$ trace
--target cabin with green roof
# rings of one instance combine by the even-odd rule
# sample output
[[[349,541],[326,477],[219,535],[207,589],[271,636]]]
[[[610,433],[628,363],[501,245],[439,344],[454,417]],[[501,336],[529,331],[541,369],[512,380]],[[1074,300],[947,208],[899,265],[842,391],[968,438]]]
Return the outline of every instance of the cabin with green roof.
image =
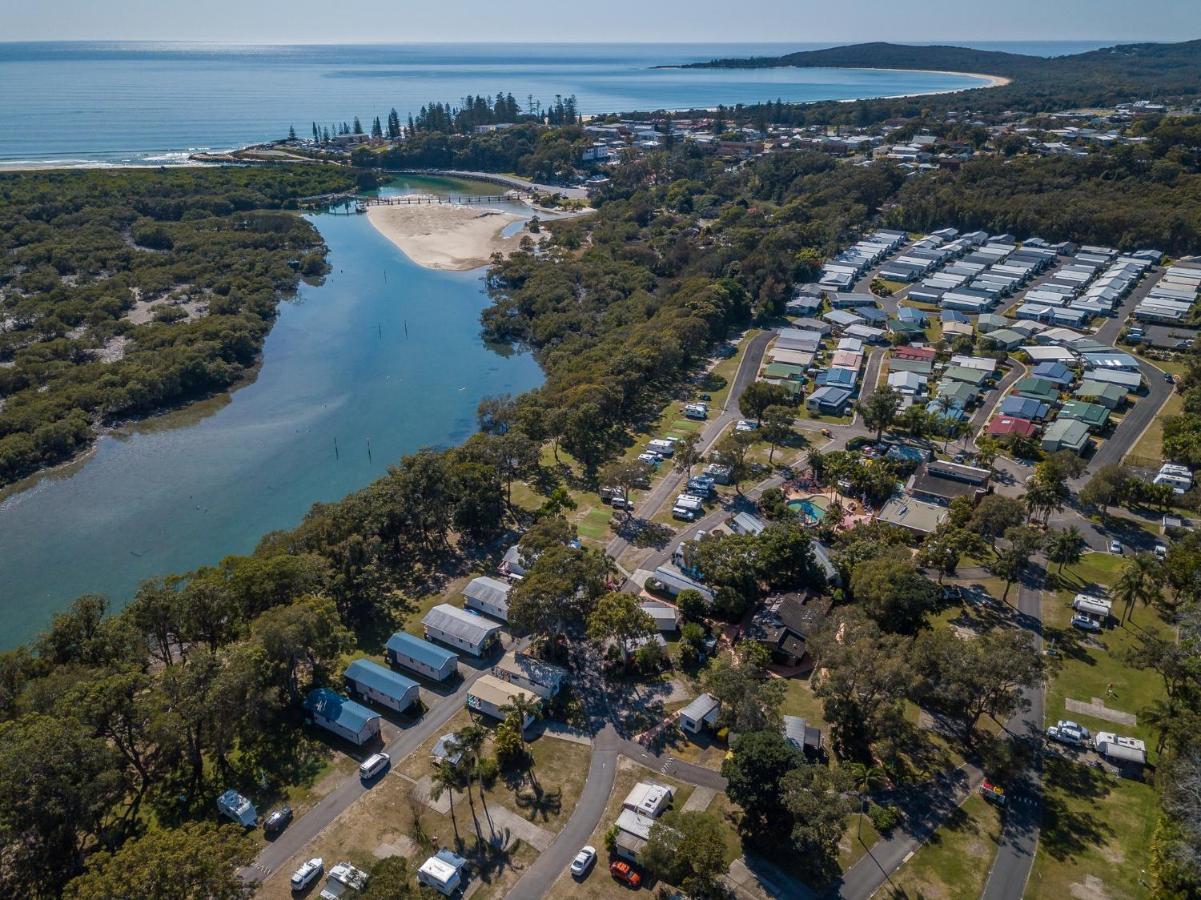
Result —
[[[1078,400],[1072,400],[1065,403],[1059,413],[1058,419],[1073,419],[1081,421],[1089,427],[1090,431],[1097,432],[1104,428],[1108,421],[1110,413],[1108,409],[1103,406]]]
[[[1101,382],[1091,379],[1087,379],[1073,391],[1074,397],[1089,403],[1099,404],[1110,410],[1118,409],[1126,402],[1127,392],[1119,385]]]
[[[1014,384],[1013,392],[1021,396],[1027,397],[1049,403],[1056,403],[1059,398],[1059,392],[1055,385],[1041,378],[1025,377]]]

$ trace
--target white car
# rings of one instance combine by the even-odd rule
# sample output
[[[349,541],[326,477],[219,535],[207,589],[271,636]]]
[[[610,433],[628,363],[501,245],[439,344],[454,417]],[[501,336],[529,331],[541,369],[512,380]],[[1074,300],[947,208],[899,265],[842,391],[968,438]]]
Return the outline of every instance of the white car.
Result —
[[[1167,546],[1161,543],[1156,545],[1154,548],[1154,553],[1157,559],[1163,561],[1166,557],[1168,550]]]
[[[1109,541],[1109,552],[1120,555],[1123,553],[1123,548],[1121,543],[1116,540]]]
[[[308,887],[323,871],[323,858],[312,858],[303,863],[292,875],[290,881],[292,891],[301,891]]]
[[[583,877],[596,860],[597,856],[597,852],[595,848],[589,845],[585,845],[577,854],[571,863],[570,870],[571,874],[576,877]]]
[[[757,423],[746,419],[737,421],[734,429],[738,432],[748,432],[756,430],[758,427]]]
[[[1073,746],[1077,746],[1088,743],[1091,738],[1091,734],[1088,729],[1070,720],[1060,720],[1057,724],[1048,728],[1046,733],[1048,738]]]
[[[1076,613],[1071,620],[1071,625],[1086,631],[1099,632],[1103,629],[1101,622],[1091,616],[1084,613]]]

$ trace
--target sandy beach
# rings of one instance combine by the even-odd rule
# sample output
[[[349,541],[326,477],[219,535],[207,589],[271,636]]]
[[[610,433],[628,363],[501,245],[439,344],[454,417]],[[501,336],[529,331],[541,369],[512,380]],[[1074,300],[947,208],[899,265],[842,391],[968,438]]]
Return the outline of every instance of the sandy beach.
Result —
[[[368,209],[367,216],[372,225],[416,263],[427,268],[462,271],[486,265],[494,251],[507,255],[519,249],[522,238],[529,233],[523,229],[508,238],[501,235],[510,224],[524,220],[522,216],[474,205],[434,204],[415,204],[391,206],[373,206]]]

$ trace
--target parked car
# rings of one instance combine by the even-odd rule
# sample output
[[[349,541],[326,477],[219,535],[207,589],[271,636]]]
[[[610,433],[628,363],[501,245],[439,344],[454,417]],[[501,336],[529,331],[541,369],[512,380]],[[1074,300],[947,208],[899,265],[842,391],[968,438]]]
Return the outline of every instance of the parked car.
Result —
[[[658,454],[650,452],[645,452],[636,457],[639,461],[656,468],[662,461],[662,459]]]
[[[698,395],[698,400],[705,402],[709,402],[713,399],[709,393],[702,393]]]
[[[633,501],[626,497],[620,496],[615,496],[610,500],[610,505],[615,509],[621,510],[632,509],[634,508]]]
[[[610,865],[610,872],[614,879],[625,884],[630,887],[637,889],[641,883],[641,876],[629,863],[621,860],[615,860]]]
[[[576,877],[583,877],[594,863],[597,857],[597,852],[595,848],[589,845],[585,845],[577,854],[573,860],[570,867],[571,874]]]
[[[1099,632],[1103,629],[1100,621],[1084,613],[1077,613],[1072,616],[1071,625],[1082,630],[1093,632]]]
[[[1163,561],[1166,557],[1168,550],[1167,545],[1160,543],[1155,545],[1154,549],[1154,553],[1157,559]]]
[[[303,863],[291,876],[290,883],[292,891],[301,891],[308,887],[323,872],[323,858],[312,858]]]
[[[822,428],[820,431],[821,434],[826,437],[832,437],[832,431],[828,428]]]
[[[292,820],[293,816],[293,811],[290,806],[284,805],[271,811],[265,819],[263,823],[264,833],[269,836],[278,834],[284,830]]]
[[[994,783],[987,779],[980,784],[979,792],[984,799],[999,806],[1005,806],[1007,801],[1004,788]]]
[[[369,780],[374,778],[386,770],[390,765],[390,756],[386,753],[380,752],[374,754],[361,764],[359,771],[361,780]]]
[[[736,422],[735,430],[739,432],[748,432],[756,430],[759,427],[757,423],[749,420],[743,419]]]
[[[1110,540],[1108,547],[1110,553],[1121,555],[1123,552],[1123,547],[1120,541],[1114,540]]]
[[[1060,720],[1057,724],[1048,728],[1046,732],[1048,738],[1072,746],[1079,746],[1087,744],[1091,739],[1091,734],[1088,729],[1070,720]]]

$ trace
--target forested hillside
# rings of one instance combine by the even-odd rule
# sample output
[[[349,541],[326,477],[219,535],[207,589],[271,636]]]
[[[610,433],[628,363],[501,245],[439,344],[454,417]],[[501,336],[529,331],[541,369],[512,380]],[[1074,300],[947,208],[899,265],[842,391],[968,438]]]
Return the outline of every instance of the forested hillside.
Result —
[[[951,223],[960,228],[1042,237],[1048,240],[1088,240],[1120,247],[1154,247],[1173,254],[1192,254],[1201,249],[1201,175],[1171,160],[1152,161],[1142,154],[1122,153],[1081,158],[1057,157],[990,158],[971,161],[955,173],[941,172],[910,180],[900,192],[886,220],[915,230],[934,229]]]
[[[255,362],[280,298],[295,289],[301,276],[320,276],[324,270],[324,247],[314,227],[288,210],[300,198],[353,187],[351,174],[333,167],[307,166],[275,169],[179,169],[168,171],[29,172],[0,175],[0,485],[69,458],[92,441],[99,426],[152,412],[229,387]]]
[[[1105,105],[1153,97],[1160,102],[1201,97],[1201,40],[1167,44],[1129,44],[1068,56],[1045,58],[945,46],[909,46],[884,43],[861,44],[769,57],[715,60],[694,66],[724,68],[803,67],[853,67],[958,71],[1004,76],[1013,82],[996,88],[905,98],[887,98],[851,103],[826,102],[789,106],[785,124],[870,123],[920,115],[924,111],[968,110],[996,114],[1011,110],[1030,112]],[[753,122],[755,105],[744,108]]]

